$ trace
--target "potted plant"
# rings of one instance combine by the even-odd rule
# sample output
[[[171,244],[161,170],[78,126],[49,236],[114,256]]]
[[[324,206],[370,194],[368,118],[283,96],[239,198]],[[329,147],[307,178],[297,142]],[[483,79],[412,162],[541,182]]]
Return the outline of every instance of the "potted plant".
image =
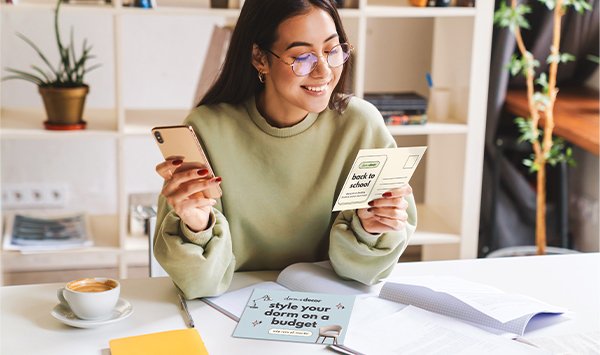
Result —
[[[521,134],[519,139],[530,143],[533,149],[533,153],[530,158],[523,161],[524,165],[529,167],[530,172],[537,172],[536,183],[536,249],[538,254],[546,254],[546,164],[553,166],[562,161],[574,164],[571,149],[566,147],[563,140],[553,137],[554,119],[553,113],[555,101],[559,91],[556,85],[558,65],[576,59],[573,55],[560,52],[561,19],[570,6],[580,13],[591,10],[590,4],[585,0],[540,0],[553,14],[553,34],[550,55],[545,59],[549,65],[548,73],[543,72],[536,75],[536,69],[540,64],[527,49],[521,35],[521,30],[530,28],[529,24],[525,16],[531,12],[531,8],[524,4],[518,4],[516,0],[511,0],[510,5],[502,2],[494,17],[494,22],[501,27],[508,27],[515,36],[519,55],[513,55],[507,67],[512,75],[524,75],[526,79],[527,95],[530,118],[517,117],[515,121]],[[543,130],[538,129],[538,125],[541,117],[546,121]]]
[[[5,69],[12,74],[3,78],[3,80],[19,79],[28,81],[37,85],[43,100],[47,116],[47,121],[43,123],[47,129],[55,129],[59,130],[70,129],[82,129],[86,127],[82,117],[86,97],[89,91],[89,87],[84,81],[84,75],[101,65],[97,64],[86,68],[87,61],[95,57],[90,54],[91,48],[84,39],[81,51],[77,56],[73,39],[73,29],[71,29],[71,39],[68,45],[64,45],[61,39],[59,28],[59,12],[62,0],[58,0],[54,12],[54,31],[60,59],[57,66],[52,65],[42,51],[31,40],[21,33],[16,35],[34,49],[46,65],[49,70],[45,70],[35,65],[30,66],[34,70],[29,72],[11,68]]]

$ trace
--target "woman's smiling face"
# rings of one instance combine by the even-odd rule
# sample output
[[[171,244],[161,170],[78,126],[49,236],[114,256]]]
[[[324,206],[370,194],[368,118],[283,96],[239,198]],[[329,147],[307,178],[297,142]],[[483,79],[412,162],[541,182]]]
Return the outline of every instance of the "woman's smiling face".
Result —
[[[340,42],[333,19],[324,11],[313,6],[307,13],[289,18],[281,23],[278,28],[276,39],[270,51],[282,58],[264,51],[269,58],[266,75],[263,105],[262,110],[269,120],[279,126],[288,126],[298,123],[310,112],[320,112],[326,109],[333,91],[340,79],[343,69],[343,65],[335,68],[329,68],[326,57],[330,50]],[[312,52],[320,57],[316,66],[312,72],[305,76],[297,76],[287,63],[291,63],[302,54]]]

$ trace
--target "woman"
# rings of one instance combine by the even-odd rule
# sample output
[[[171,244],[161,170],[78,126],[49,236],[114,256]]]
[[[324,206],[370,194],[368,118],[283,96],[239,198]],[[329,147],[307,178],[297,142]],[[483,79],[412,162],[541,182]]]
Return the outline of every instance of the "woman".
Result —
[[[179,288],[190,298],[218,295],[228,289],[234,271],[281,269],[293,263],[330,259],[337,275],[371,285],[390,273],[415,230],[416,212],[410,186],[387,192],[382,198],[370,202],[371,208],[332,214],[331,210],[359,149],[393,147],[395,143],[374,106],[365,101],[342,94],[351,49],[337,11],[330,0],[247,0],[240,14],[220,77],[185,121],[195,130],[205,149],[217,177],[206,179],[207,169],[174,172],[182,160],[167,160],[157,166],[157,171],[166,181],[160,198],[155,241],[155,256]],[[198,197],[198,193],[219,184],[224,192],[220,200]]]

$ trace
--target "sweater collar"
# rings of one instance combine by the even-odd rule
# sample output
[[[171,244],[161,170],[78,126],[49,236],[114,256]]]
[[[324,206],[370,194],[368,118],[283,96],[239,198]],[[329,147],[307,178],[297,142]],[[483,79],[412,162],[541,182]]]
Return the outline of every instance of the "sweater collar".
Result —
[[[264,132],[275,137],[289,137],[294,136],[303,132],[310,128],[316,120],[319,114],[310,112],[305,118],[294,126],[281,128],[275,127],[269,124],[267,120],[261,115],[256,106],[255,96],[252,96],[246,101],[245,105],[249,115],[253,122]]]

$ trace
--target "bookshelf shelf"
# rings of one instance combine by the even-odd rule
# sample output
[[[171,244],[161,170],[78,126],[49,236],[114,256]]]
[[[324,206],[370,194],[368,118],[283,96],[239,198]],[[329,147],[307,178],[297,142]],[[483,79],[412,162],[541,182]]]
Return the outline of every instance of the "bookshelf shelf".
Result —
[[[2,251],[2,264],[3,272],[43,271],[94,268],[105,268],[114,267],[119,261],[119,257],[121,253],[120,247],[91,247],[89,248],[65,251],[40,252],[32,253],[23,253],[16,251]]]
[[[368,5],[365,10],[366,16],[370,18],[425,18],[458,17],[474,17],[477,13],[475,8],[448,7],[446,8],[424,8],[405,6],[390,6]]]
[[[407,135],[423,135],[446,134],[466,134],[468,131],[468,126],[460,123],[434,123],[427,123],[423,125],[387,125],[388,129],[392,135],[396,136]]]
[[[239,9],[214,9],[196,6],[187,6],[183,5],[179,6],[175,5],[169,5],[167,6],[160,6],[154,9],[146,9],[131,7],[116,8],[117,13],[122,14],[149,15],[147,16],[165,15],[163,16],[175,15],[198,16],[211,16],[227,18],[238,18],[240,11]]]
[[[48,131],[43,128],[43,123],[46,119],[43,109],[16,108],[3,108],[0,112],[0,136],[4,139],[59,139],[83,137],[117,137],[117,129],[114,110],[110,109],[94,109],[86,110],[84,118],[88,125],[87,129],[82,131]]]
[[[160,186],[154,171],[153,154],[157,154],[149,133],[153,126],[180,124],[189,111],[192,92],[198,76],[191,70],[200,70],[212,26],[229,24],[239,17],[240,9],[210,9],[207,1],[177,0],[159,0],[156,9],[125,8],[120,0],[108,5],[66,4],[63,8],[64,26],[75,24],[76,43],[85,37],[93,44],[102,63],[102,75],[95,73],[92,95],[104,97],[99,103],[88,102],[85,114],[88,130],[73,132],[56,132],[43,130],[44,113],[36,90],[14,86],[13,82],[2,82],[2,108],[0,112],[0,136],[3,141],[36,141],[51,145],[63,140],[108,141],[110,157],[98,166],[111,162],[109,194],[115,193],[109,219],[98,219],[95,228],[100,230],[97,246],[75,251],[28,254],[2,252],[4,270],[74,269],[88,267],[118,267],[122,278],[127,277],[128,265],[144,265],[148,260],[148,239],[128,235],[128,202],[130,194],[150,191],[148,186]],[[426,125],[388,126],[389,131],[400,144],[428,145],[422,165],[424,171],[414,183],[418,203],[419,225],[409,244],[422,246],[422,259],[474,258],[477,252],[478,223],[489,62],[492,28],[493,2],[478,0],[475,8],[419,8],[408,6],[408,0],[354,0],[355,7],[340,9],[350,40],[357,50],[353,59],[354,93],[361,98],[365,92],[415,91],[427,98],[429,92],[424,79],[425,72],[431,72],[436,85],[449,88],[452,92],[450,120],[429,119]],[[0,4],[0,28],[6,33],[23,32],[37,43],[53,44],[53,37],[39,26],[28,25],[23,19],[35,18],[51,25],[55,0],[20,0],[18,5]],[[6,50],[10,45],[23,44],[11,36],[3,36],[2,67],[31,63],[37,55],[28,48],[18,51]],[[18,91],[31,97],[27,106],[13,93]],[[160,102],[164,97],[181,98],[176,104]],[[10,157],[11,152],[4,148],[2,158]],[[93,143],[83,148],[93,150]],[[150,94],[149,100],[139,99]]]

